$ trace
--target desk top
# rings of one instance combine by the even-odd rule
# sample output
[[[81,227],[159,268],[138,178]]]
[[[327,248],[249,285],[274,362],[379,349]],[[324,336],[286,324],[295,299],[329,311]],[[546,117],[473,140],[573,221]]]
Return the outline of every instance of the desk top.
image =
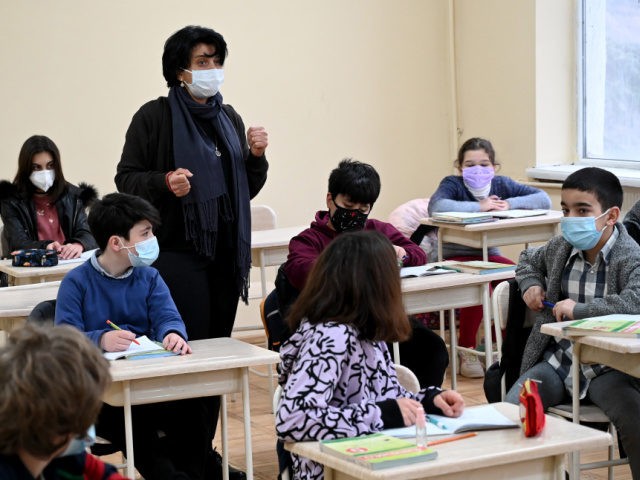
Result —
[[[287,450],[319,462],[360,479],[385,479],[394,478],[411,479],[442,475],[455,472],[472,471],[477,469],[563,454],[567,452],[586,449],[597,449],[611,444],[612,440],[608,433],[602,432],[547,415],[545,428],[540,436],[526,439],[520,429],[510,429],[487,431],[482,431],[475,437],[435,446],[439,457],[435,460],[406,466],[373,471],[320,451],[318,442],[285,443]],[[508,417],[519,422],[519,406],[503,403],[498,403],[493,405]]]
[[[211,339],[197,340],[189,342],[194,353],[188,355],[145,359],[139,360],[116,360],[111,362],[110,373],[114,382],[158,377],[189,373],[238,368],[279,363],[280,358],[278,353],[232,338],[225,337]]]
[[[308,228],[308,225],[301,226],[287,227],[265,230],[251,231],[251,249],[259,248],[280,247],[288,246],[290,240],[304,230]]]
[[[17,278],[44,277],[42,278],[58,275],[62,275],[67,273],[74,268],[84,263],[84,259],[76,261],[61,263],[51,267],[16,267],[11,265],[12,260],[0,260],[0,272],[3,272],[10,276]]]
[[[561,211],[550,210],[547,214],[528,217],[501,219],[491,222],[484,222],[472,224],[460,224],[444,222],[439,222],[435,221],[430,218],[424,218],[419,221],[423,224],[430,225],[448,229],[461,230],[472,232],[490,232],[490,231],[516,228],[524,226],[555,224],[559,223],[563,215]]]
[[[565,321],[567,322],[550,323],[542,325],[540,332],[548,335],[569,338],[575,340],[579,339],[581,344],[599,348],[603,350],[619,353],[626,353],[631,354],[640,353],[640,339],[632,338],[625,338],[606,336],[588,335],[590,336],[568,336],[563,333],[563,327],[573,322],[571,321]]]
[[[56,299],[60,281],[50,282],[18,286],[13,286],[0,288],[0,317],[27,317],[35,306],[42,301]]]
[[[507,280],[512,278],[516,275],[514,271],[507,271],[503,272],[486,274],[455,273],[417,277],[411,277],[402,279],[402,292],[405,293],[428,290],[434,290],[458,287],[464,285],[477,285],[495,281]]]

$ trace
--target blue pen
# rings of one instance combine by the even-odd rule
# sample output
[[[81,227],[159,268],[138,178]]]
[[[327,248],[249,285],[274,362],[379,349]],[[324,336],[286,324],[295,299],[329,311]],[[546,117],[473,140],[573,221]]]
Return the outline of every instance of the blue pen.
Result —
[[[554,308],[555,306],[555,304],[546,300],[543,300],[542,302],[544,306],[546,306],[550,308]]]
[[[446,430],[448,430],[447,426],[441,422],[429,416],[427,416],[427,418],[428,422],[436,426],[441,429]]]

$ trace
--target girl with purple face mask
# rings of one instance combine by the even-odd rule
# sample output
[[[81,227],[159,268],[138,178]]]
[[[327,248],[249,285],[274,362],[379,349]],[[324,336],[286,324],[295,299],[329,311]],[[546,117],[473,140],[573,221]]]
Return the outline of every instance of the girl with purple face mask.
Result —
[[[497,165],[495,158],[495,151],[490,141],[478,137],[466,140],[460,148],[454,165],[460,174],[444,177],[434,194],[430,198],[428,210],[430,216],[435,212],[455,211],[460,212],[483,212],[516,209],[549,209],[551,205],[550,197],[544,191],[518,183],[506,176],[496,175]],[[482,306],[460,309],[460,331],[459,346],[475,348],[476,344],[476,334],[482,319]],[[450,243],[444,243],[443,248],[444,259],[467,260],[482,260],[481,250]],[[482,364],[478,361],[477,356],[460,352],[460,374],[473,379],[484,375]],[[489,248],[489,261],[514,264],[513,260],[500,256],[498,248]]]

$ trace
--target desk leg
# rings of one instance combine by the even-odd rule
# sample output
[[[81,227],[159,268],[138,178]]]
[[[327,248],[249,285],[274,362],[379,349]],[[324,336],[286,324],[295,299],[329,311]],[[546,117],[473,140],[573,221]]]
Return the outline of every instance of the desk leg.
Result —
[[[488,241],[487,234],[486,232],[482,232],[482,247],[483,259],[484,261],[488,261]]]
[[[573,341],[572,358],[571,373],[572,371],[572,387],[573,391],[572,396],[572,405],[573,423],[579,423],[580,411],[580,389],[579,385],[580,365],[580,353],[581,345],[579,341]],[[575,450],[570,456],[571,467],[570,470],[570,476],[571,480],[578,480],[580,477],[580,452]]]
[[[261,282],[262,298],[264,299],[267,295],[268,294],[266,286],[266,271],[264,255],[264,249],[261,249],[259,254],[260,262],[260,274]]]
[[[222,466],[223,480],[229,480],[228,457],[228,450],[227,421],[228,417],[227,414],[227,410],[226,395],[221,395],[220,401],[221,413],[221,432],[222,462]]]
[[[492,363],[493,359],[492,354],[493,354],[492,343],[491,324],[492,320],[491,316],[490,287],[488,283],[484,283],[482,286],[482,298],[484,331],[485,345],[485,359],[486,369],[488,370]]]
[[[250,395],[248,368],[242,368],[242,383],[243,405],[245,444],[246,466],[246,470],[247,480],[253,480],[252,444],[251,433]]]
[[[128,381],[123,382],[124,406],[125,439],[127,463],[127,477],[132,479],[135,478],[134,456],[132,424],[132,414],[131,397],[130,382]]]
[[[455,322],[455,310],[451,308],[449,322],[450,320],[450,349],[451,383],[451,387],[454,391],[457,386],[456,372],[457,370],[457,334]]]
[[[393,342],[393,357],[394,363],[399,364],[401,363],[400,357],[399,344],[398,342]]]

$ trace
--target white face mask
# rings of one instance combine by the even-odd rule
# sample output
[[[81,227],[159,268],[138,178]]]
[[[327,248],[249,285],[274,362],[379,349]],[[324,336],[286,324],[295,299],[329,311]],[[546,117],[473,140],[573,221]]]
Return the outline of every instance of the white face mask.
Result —
[[[46,169],[47,170],[40,170],[32,172],[30,176],[30,180],[34,186],[43,191],[46,192],[51,188],[55,180],[55,171]]]
[[[182,69],[192,74],[192,82],[191,84],[184,82],[185,85],[193,97],[202,99],[203,98],[209,98],[217,94],[224,81],[224,69],[193,70],[193,71]]]

